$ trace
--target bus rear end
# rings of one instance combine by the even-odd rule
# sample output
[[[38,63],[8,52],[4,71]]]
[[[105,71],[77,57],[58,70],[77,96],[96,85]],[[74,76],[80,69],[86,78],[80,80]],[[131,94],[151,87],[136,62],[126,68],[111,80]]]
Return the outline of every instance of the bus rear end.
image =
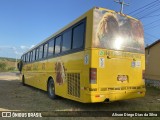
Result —
[[[91,67],[89,71],[89,77],[90,91],[91,99],[90,97],[91,102],[115,101],[141,97],[145,96],[145,85],[143,77],[143,72],[145,68],[144,41],[143,33],[143,29],[140,21],[130,17],[112,11],[108,11],[100,8],[95,8],[93,15],[93,33],[91,53]]]

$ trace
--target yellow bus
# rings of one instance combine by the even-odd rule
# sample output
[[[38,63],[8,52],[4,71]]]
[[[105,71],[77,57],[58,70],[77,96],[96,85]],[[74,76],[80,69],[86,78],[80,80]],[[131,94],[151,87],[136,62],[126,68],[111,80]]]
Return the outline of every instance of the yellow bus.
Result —
[[[143,29],[140,21],[127,15],[123,14],[110,10],[103,8],[95,7],[90,10],[65,27],[49,37],[36,46],[25,53],[21,57],[23,65],[20,64],[23,85],[26,84],[46,91],[51,99],[55,99],[57,95],[58,96],[77,101],[85,103],[104,102],[109,102],[128,99],[142,97],[144,96],[146,91],[143,76],[143,72],[145,68],[144,42]]]

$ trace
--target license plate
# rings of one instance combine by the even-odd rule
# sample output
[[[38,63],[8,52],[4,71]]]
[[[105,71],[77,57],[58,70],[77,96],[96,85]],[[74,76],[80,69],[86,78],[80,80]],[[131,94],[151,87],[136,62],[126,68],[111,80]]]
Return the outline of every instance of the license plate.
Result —
[[[126,75],[118,75],[117,80],[123,82],[123,81],[127,81],[128,80],[128,76]]]

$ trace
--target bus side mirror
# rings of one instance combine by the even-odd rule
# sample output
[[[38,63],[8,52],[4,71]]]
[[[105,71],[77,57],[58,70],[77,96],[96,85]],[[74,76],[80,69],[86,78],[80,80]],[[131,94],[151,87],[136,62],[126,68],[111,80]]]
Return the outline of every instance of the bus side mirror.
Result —
[[[19,67],[19,63],[18,61],[17,66],[18,70],[20,71]]]

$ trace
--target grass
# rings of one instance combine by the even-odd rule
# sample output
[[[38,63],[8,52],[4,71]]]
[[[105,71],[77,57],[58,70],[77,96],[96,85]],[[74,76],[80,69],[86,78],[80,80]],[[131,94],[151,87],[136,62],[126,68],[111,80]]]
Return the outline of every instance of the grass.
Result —
[[[12,58],[8,58],[0,57],[0,72],[5,72],[9,71],[13,72],[13,71],[17,70],[17,67],[16,69],[17,65],[16,59]],[[17,61],[18,61],[18,60],[17,59]]]
[[[0,61],[7,61],[16,62],[16,59],[14,58],[12,58],[0,57]],[[19,60],[19,59],[18,58],[18,60]]]

